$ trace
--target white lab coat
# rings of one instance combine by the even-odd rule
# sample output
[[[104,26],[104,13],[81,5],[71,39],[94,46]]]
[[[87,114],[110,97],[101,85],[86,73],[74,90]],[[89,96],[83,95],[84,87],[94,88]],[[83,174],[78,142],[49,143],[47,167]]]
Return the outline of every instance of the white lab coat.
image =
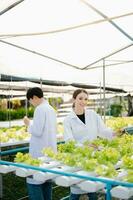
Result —
[[[111,139],[113,135],[113,134],[112,130],[106,127],[101,118],[97,113],[92,110],[86,109],[85,110],[85,124],[78,118],[74,111],[71,112],[64,120],[64,140],[66,141],[70,140],[74,140],[78,142],[82,143],[87,140],[89,140],[91,141],[97,138],[98,136],[104,138]]]
[[[51,147],[56,153],[57,150],[56,143],[57,145],[56,136],[56,114],[53,108],[49,104],[45,99],[39,106],[37,106],[34,112],[33,121],[33,123],[29,125],[28,130],[30,134],[31,132],[31,137],[30,141],[29,152],[32,156],[32,157],[37,158],[43,155],[41,151],[42,151],[43,148]],[[41,182],[34,181],[33,179],[28,179],[28,183],[35,184],[41,184]]]
[[[99,137],[111,139],[113,137],[113,133],[112,130],[111,130],[105,126],[100,116],[92,110],[86,109],[85,110],[85,124],[77,117],[74,111],[73,111],[65,118],[64,123],[64,139],[65,141],[74,140],[78,142],[78,143],[82,143],[87,140],[89,140],[91,141],[95,139],[99,136]],[[77,186],[76,185],[70,187],[72,193],[75,194],[82,194],[86,193],[86,192],[82,190]]]

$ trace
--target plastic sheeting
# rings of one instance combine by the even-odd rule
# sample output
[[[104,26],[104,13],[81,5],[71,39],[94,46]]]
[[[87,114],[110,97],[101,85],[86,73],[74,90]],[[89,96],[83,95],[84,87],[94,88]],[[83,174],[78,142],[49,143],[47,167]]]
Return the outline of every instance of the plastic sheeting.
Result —
[[[132,66],[133,58],[133,39],[132,41],[133,33],[132,25],[133,17],[133,5],[130,0],[117,1],[113,0],[54,0],[25,0],[0,16],[0,22],[1,26],[0,33],[0,73],[32,78],[37,78],[45,80],[54,80],[71,82],[77,82],[85,84],[103,84],[103,75],[102,68],[103,62],[102,58],[105,58],[106,72],[106,77],[105,82],[106,86],[121,88],[128,91],[133,91],[133,81],[132,74],[133,70]],[[10,2],[9,0],[5,2]]]

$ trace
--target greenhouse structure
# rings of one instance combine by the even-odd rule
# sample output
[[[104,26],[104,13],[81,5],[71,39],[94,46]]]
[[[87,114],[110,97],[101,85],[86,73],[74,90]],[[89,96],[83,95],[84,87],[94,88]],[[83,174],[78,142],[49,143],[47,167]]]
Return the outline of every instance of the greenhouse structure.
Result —
[[[43,182],[52,181],[53,194],[52,200],[61,200],[70,199],[70,188],[75,186],[84,192],[79,199],[88,200],[87,193],[96,193],[99,200],[133,200],[133,103],[133,5],[131,0],[116,1],[112,0],[107,1],[101,0],[0,0],[0,112],[0,199],[5,200],[12,200],[29,199],[26,187],[26,179],[30,177],[34,180]],[[23,116],[33,117],[34,110],[26,99],[27,89],[37,87],[41,88],[45,96],[57,112],[57,143],[58,151],[55,153],[48,149],[43,150],[44,156],[36,159],[32,158],[29,153],[29,145],[32,137],[23,122]],[[115,134],[112,140],[108,140],[98,137],[94,140],[86,141],[82,144],[75,141],[64,142],[64,133],[63,120],[72,109],[72,94],[77,89],[81,89],[88,92],[90,101],[87,105],[89,109],[93,109],[100,114],[104,122]],[[21,126],[11,126],[11,123],[13,115],[16,123],[21,122]],[[21,108],[18,114],[18,107]],[[4,126],[7,123],[9,127]],[[111,100],[115,97],[115,101]],[[115,114],[111,114],[114,110]]]

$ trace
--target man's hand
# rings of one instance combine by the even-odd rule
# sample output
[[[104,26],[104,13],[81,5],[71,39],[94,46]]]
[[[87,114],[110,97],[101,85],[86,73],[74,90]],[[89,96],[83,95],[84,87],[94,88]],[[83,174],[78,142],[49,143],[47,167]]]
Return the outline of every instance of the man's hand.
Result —
[[[29,126],[30,122],[30,120],[26,115],[23,119],[25,125],[28,126]]]

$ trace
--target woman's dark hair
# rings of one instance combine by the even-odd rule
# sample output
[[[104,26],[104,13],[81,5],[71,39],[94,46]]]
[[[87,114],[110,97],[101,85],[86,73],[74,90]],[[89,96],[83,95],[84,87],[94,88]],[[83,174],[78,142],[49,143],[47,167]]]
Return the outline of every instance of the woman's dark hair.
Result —
[[[77,99],[76,98],[78,95],[79,94],[83,92],[84,93],[88,95],[87,91],[83,89],[78,89],[74,91],[73,95],[73,99]]]
[[[33,96],[37,96],[38,98],[42,98],[43,96],[43,92],[41,88],[37,87],[33,87],[33,88],[28,89],[26,96],[29,101],[31,97],[32,100],[33,98]]]
[[[88,92],[86,90],[82,89],[78,89],[74,91],[73,96],[73,100],[74,98],[75,100],[78,95],[79,94],[83,92],[84,93],[88,95]],[[75,103],[73,103],[72,106],[73,109],[75,107]]]

